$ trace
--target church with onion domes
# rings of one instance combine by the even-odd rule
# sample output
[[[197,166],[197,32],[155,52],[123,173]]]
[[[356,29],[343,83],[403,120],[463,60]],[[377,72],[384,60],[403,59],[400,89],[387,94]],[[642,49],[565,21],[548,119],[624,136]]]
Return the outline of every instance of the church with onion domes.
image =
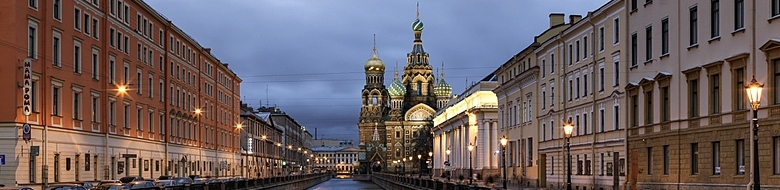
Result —
[[[420,135],[429,135],[430,131],[421,131],[426,127],[432,127],[434,114],[440,109],[446,106],[452,93],[452,88],[444,79],[443,67],[438,80],[429,62],[429,54],[424,50],[421,38],[424,26],[420,20],[418,10],[416,19],[411,26],[414,37],[412,49],[406,56],[407,61],[399,75],[398,64],[396,63],[393,79],[388,88],[384,85],[384,79],[386,66],[378,56],[375,41],[373,53],[364,66],[366,84],[361,92],[362,101],[360,116],[358,124],[361,148],[365,148],[366,154],[363,160],[372,163],[386,163],[416,155],[414,151],[414,139]]]

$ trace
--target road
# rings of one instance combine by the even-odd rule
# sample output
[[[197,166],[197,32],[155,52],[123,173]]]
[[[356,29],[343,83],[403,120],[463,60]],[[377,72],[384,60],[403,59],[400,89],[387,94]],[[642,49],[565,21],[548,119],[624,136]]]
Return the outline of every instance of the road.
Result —
[[[341,179],[335,178],[319,184],[313,187],[309,188],[309,190],[381,190],[382,188],[373,183],[365,181],[354,181],[348,178],[346,179]]]

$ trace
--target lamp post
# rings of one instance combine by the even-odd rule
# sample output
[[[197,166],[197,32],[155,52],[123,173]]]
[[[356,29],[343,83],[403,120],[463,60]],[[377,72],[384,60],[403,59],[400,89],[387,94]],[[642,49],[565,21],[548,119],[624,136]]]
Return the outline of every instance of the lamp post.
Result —
[[[262,135],[261,138],[263,142],[262,146],[261,147],[261,155],[264,154],[267,158],[268,154],[265,149],[265,148],[267,144],[266,139],[267,141],[267,137],[266,135]],[[263,176],[262,176],[263,178],[268,175],[266,174],[269,171],[263,172],[262,171]],[[267,163],[267,159],[263,159],[262,158],[263,162]],[[267,168],[269,167],[265,167],[267,171]],[[262,166],[260,167],[262,168],[264,167]]]
[[[433,169],[434,164],[432,155],[433,155],[432,151],[429,151],[428,153],[429,157],[431,160],[430,165],[429,163],[430,168],[428,172],[429,172],[429,176],[431,180],[432,179],[433,171],[434,167]]]
[[[404,175],[405,175],[405,166],[406,158],[404,158],[406,157],[402,158],[402,170],[401,174]]]
[[[568,121],[564,123],[565,146],[567,154],[567,167],[568,165],[567,172],[567,190],[572,190],[571,177],[571,163],[570,144],[570,140],[574,126],[572,124],[570,120],[568,120]]]
[[[418,168],[418,178],[422,177],[421,176],[421,171],[422,167],[421,162],[422,164],[421,160],[422,161],[421,159],[422,155],[420,154],[417,155],[418,159],[418,164],[417,162]]]
[[[502,155],[503,169],[504,177],[503,184],[503,188],[506,189],[507,187],[507,177],[506,158],[506,148],[507,140],[506,136],[502,136],[502,137],[500,140],[500,141],[502,148]]]
[[[753,141],[753,160],[752,164],[753,170],[753,190],[760,190],[760,177],[759,168],[758,161],[759,163],[758,152],[758,117],[757,117],[763,85],[757,82],[754,75],[750,83],[746,87],[746,91],[748,95],[752,107],[753,117],[752,121]]]
[[[471,143],[469,143],[468,148],[467,146],[469,153],[469,184],[472,185],[473,183],[473,170],[472,161],[473,163],[472,156],[472,152],[474,148],[473,144]]]
[[[411,169],[410,173],[410,177],[411,177],[414,171],[411,167],[413,167],[414,162],[413,161],[413,156],[410,155],[408,159],[410,163],[410,171]]]
[[[448,147],[445,152],[445,153],[447,157],[446,163],[448,164],[449,164],[449,160],[451,152],[450,148]],[[446,174],[448,174],[447,177],[448,182],[450,178],[450,177],[449,173]],[[445,169],[447,166],[445,163]]]

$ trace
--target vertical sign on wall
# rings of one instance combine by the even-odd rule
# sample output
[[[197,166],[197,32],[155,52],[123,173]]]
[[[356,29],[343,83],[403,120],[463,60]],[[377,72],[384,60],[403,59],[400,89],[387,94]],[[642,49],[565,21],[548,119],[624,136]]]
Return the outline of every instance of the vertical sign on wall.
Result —
[[[23,95],[22,93],[23,100],[22,107],[23,115],[28,116],[31,114],[32,110],[32,105],[31,107],[32,101],[32,81],[31,77],[32,73],[32,58],[28,58],[24,60],[23,67]]]

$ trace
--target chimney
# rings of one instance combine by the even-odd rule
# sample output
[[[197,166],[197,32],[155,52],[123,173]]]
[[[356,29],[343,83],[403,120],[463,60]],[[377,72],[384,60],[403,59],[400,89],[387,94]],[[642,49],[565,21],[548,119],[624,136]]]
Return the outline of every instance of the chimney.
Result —
[[[221,64],[224,65],[226,67],[230,66],[229,65],[229,63],[225,62]]]
[[[211,48],[204,48],[204,52],[205,51],[209,54],[211,54]]]
[[[562,13],[551,13],[549,16],[550,23],[550,27],[553,27],[562,24],[564,24],[564,14]]]
[[[569,15],[569,22],[570,24],[574,24],[582,19],[582,16],[580,15]]]

